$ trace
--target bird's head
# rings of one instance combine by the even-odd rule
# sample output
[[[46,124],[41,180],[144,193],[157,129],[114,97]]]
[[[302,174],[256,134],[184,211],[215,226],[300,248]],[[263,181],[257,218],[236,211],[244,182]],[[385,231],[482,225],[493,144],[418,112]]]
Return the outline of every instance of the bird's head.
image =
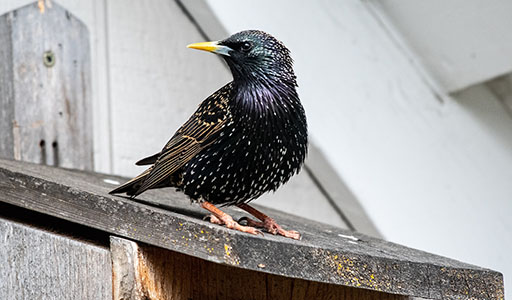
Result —
[[[235,34],[221,41],[197,43],[189,45],[186,47],[212,52],[221,55],[227,63],[230,68],[234,78],[235,82],[254,81],[277,81],[296,86],[296,78],[292,66],[292,61],[289,50],[279,41],[272,36],[262,31],[254,30],[247,30]]]

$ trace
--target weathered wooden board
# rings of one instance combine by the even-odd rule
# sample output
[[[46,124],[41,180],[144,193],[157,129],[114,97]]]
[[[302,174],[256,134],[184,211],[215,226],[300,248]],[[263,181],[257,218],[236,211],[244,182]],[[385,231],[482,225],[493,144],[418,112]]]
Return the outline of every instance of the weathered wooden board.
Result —
[[[49,299],[53,300],[72,299],[112,299],[111,263],[110,252],[108,248],[75,239],[24,224],[0,218],[0,299]]]
[[[211,262],[157,247],[136,243],[122,238],[112,237],[111,244],[113,267],[114,300],[129,299],[137,300],[150,299],[171,299],[175,300],[196,299],[252,299],[256,300],[267,299],[277,300],[292,299],[296,300],[313,299],[320,300],[325,299],[368,300],[372,299],[389,300],[409,299],[409,297],[378,292],[368,290],[283,277],[260,272],[245,270]],[[265,264],[261,264],[259,268],[264,268]]]
[[[89,37],[86,26],[67,11],[55,3],[44,14],[40,12],[36,2],[0,16],[0,56],[2,63],[0,70],[0,138],[2,142],[0,148],[0,156],[44,164],[93,170],[93,158],[91,110],[91,81]]]
[[[202,220],[205,213],[189,203],[185,196],[168,189],[146,193],[139,198],[153,205],[145,204],[106,194],[118,180],[123,182],[122,178],[99,174],[81,172],[19,162],[0,160],[0,201],[95,228],[125,237],[202,259],[248,270],[313,281],[362,288],[396,294],[434,299],[503,299],[503,276],[497,272],[449,259],[319,223],[271,210],[265,211],[285,227],[299,230],[303,235],[302,241],[297,241],[267,234],[263,237],[240,233]],[[242,216],[238,210],[225,209],[236,217]]]

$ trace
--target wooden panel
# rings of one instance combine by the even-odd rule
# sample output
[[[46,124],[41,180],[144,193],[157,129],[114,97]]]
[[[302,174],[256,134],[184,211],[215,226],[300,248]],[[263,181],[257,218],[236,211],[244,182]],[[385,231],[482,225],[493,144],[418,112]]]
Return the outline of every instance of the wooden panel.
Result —
[[[0,17],[0,61],[3,63],[0,63],[0,141],[0,157],[7,158],[14,158],[19,159],[19,154],[15,158],[14,151],[14,139],[13,132],[14,126],[13,122],[14,108],[14,93],[12,83],[13,74],[12,59],[11,34],[10,25],[6,17]]]
[[[241,269],[210,262],[168,250],[136,243],[122,238],[111,237],[111,246],[114,271],[114,300],[127,299],[141,300],[146,299],[171,299],[175,300],[188,299],[292,299],[296,300],[309,299],[319,299],[369,300],[373,299],[390,300],[409,299],[409,297],[335,285],[290,278]],[[261,263],[262,268],[266,267]]]
[[[0,104],[12,106],[1,108],[11,112],[1,130],[7,132],[12,132],[12,152],[4,154],[21,160],[46,164],[92,170],[93,166],[91,109],[90,64],[88,34],[86,27],[66,10],[55,4],[42,15],[35,3],[2,15],[3,35],[10,37],[10,43],[2,43],[0,47],[10,47],[12,51],[10,70],[4,72],[11,75],[0,82],[6,90],[12,89],[14,97],[10,100],[1,100]],[[8,92],[5,96],[0,93],[0,98],[9,96]]]
[[[110,164],[111,158],[110,144],[111,140],[110,133],[110,107],[109,90],[107,40],[108,34],[108,30],[105,6],[106,4],[104,0],[91,0],[87,1],[65,0],[53,1],[65,8],[79,19],[84,22],[89,30],[91,56],[92,78],[92,117],[94,157],[94,170],[107,173],[111,172],[111,168]],[[16,9],[24,5],[35,2],[35,0],[2,0],[0,3],[0,15]],[[51,7],[46,6],[46,12],[55,6]]]
[[[0,294],[2,299],[53,299],[57,300],[66,299],[112,299],[111,270],[110,252],[105,248],[93,244],[32,227],[19,223],[0,218]]]

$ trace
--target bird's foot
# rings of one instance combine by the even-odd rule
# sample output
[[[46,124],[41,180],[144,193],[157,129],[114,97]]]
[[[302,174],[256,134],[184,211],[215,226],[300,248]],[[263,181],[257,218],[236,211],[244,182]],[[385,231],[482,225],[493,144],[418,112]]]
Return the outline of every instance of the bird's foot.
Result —
[[[264,214],[252,207],[246,204],[242,204],[238,206],[253,215],[257,218],[261,220],[261,221],[252,220],[251,218],[244,217],[239,220],[239,222],[244,221],[246,222],[247,226],[255,227],[264,229],[268,232],[275,235],[280,235],[289,238],[300,240],[301,236],[298,231],[290,230],[284,230],[280,225],[276,223],[274,219]]]
[[[210,222],[214,224],[223,225],[230,229],[238,230],[239,231],[256,235],[258,234],[263,235],[263,233],[254,227],[241,225],[235,221],[234,221],[232,217],[219,209],[212,204],[208,202],[204,201],[201,205],[203,208],[211,212],[210,218]]]
[[[300,234],[298,231],[290,230],[284,230],[280,225],[276,223],[274,219],[268,217],[263,221],[257,221],[247,217],[243,217],[238,220],[239,223],[244,222],[251,227],[262,228],[266,231],[270,233],[275,235],[279,235],[290,238],[298,240],[300,239]]]

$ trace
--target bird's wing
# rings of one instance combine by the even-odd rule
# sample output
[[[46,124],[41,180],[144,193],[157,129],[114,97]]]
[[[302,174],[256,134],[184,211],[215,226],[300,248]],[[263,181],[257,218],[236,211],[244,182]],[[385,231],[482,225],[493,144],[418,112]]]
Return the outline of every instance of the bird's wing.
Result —
[[[229,121],[231,117],[228,110],[227,103],[229,90],[224,91],[225,87],[215,93],[202,103],[194,114],[175,134],[166,145],[160,153],[151,171],[141,186],[134,195],[135,196],[157,185],[163,180],[183,166],[195,156],[203,149],[215,141],[219,132]]]

